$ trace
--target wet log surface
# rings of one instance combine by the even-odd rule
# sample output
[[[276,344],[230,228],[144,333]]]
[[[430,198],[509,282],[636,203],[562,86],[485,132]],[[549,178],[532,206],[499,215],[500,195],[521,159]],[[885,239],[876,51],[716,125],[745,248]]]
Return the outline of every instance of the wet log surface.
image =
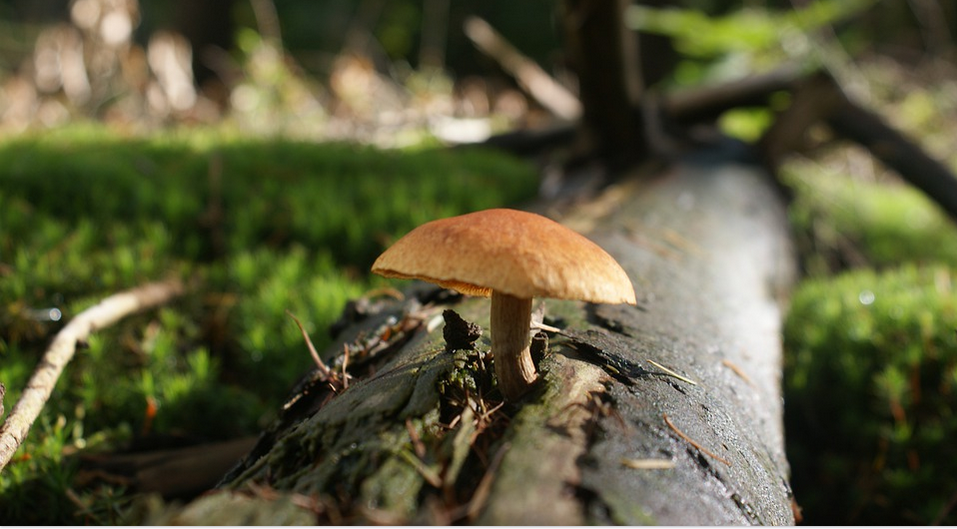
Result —
[[[607,522],[682,525],[713,524],[792,523],[782,425],[780,324],[782,320],[781,303],[794,277],[793,256],[781,208],[761,177],[737,165],[720,168],[688,167],[667,177],[609,218],[594,239],[619,258],[636,284],[643,311],[604,306],[595,307],[593,321],[616,331],[605,338],[603,350],[636,363],[650,372],[661,372],[647,363],[647,359],[665,365],[698,383],[694,386],[675,378],[645,374],[630,384],[612,384],[607,395],[625,426],[608,416],[599,421],[600,435],[589,447],[581,484],[608,515]],[[622,460],[671,459],[676,466],[670,471],[635,471]],[[692,446],[677,430],[714,455]]]
[[[535,337],[541,383],[520,402],[503,405],[492,377],[487,335],[457,337],[453,327],[443,337],[443,311],[450,308],[467,321],[488,329],[488,300],[458,297],[422,284],[412,285],[404,300],[368,300],[351,307],[329,367],[338,377],[313,373],[299,383],[277,422],[221,484],[223,492],[209,494],[188,507],[153,506],[147,520],[162,523],[241,523],[250,510],[234,506],[245,498],[260,512],[275,502],[277,516],[263,521],[276,524],[310,519],[320,523],[639,524],[793,524],[782,424],[780,329],[783,303],[794,277],[794,260],[782,202],[767,176],[750,166],[685,164],[652,179],[624,179],[595,200],[570,208],[558,219],[587,234],[621,262],[637,289],[639,306],[615,306],[544,300],[544,330]]]

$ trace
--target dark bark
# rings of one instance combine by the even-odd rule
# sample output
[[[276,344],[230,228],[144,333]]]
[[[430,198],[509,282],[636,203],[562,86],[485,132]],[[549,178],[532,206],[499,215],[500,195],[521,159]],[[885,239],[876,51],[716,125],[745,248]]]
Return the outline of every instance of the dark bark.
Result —
[[[835,133],[860,144],[886,165],[895,171],[941,206],[953,219],[957,219],[957,179],[946,165],[930,156],[918,145],[902,133],[896,130],[877,114],[868,110],[845,99],[843,104],[837,107],[832,115],[828,117],[827,123]]]
[[[214,487],[228,470],[235,465],[235,461],[247,454],[254,444],[255,438],[242,438],[236,440],[195,445],[187,447],[120,454],[93,454],[83,455],[77,480],[82,483],[98,480],[120,483],[138,492],[159,494],[166,498],[192,498]]]
[[[193,74],[198,85],[202,86],[208,83],[219,82],[216,71],[212,68],[209,60],[211,49],[226,50],[232,49],[235,28],[233,22],[232,10],[235,0],[181,0],[175,3],[174,25],[189,41],[193,50]]]
[[[349,350],[350,385],[336,396],[318,373],[303,380],[274,426],[223,484],[230,492],[205,496],[201,508],[155,510],[150,521],[206,524],[217,499],[237,514],[236,501],[276,502],[278,523],[291,520],[290,502],[309,511],[316,521],[338,523],[451,523],[512,524],[655,523],[671,525],[793,523],[781,419],[781,303],[791,284],[794,260],[781,201],[767,177],[753,167],[726,164],[706,167],[683,165],[653,179],[626,178],[594,200],[568,210],[561,220],[589,235],[619,260],[631,277],[639,297],[639,306],[613,306],[549,300],[543,302],[548,344],[540,332],[533,346],[542,381],[517,404],[503,407],[491,374],[487,337],[451,340],[459,349],[449,350],[442,332],[442,311],[451,308],[466,320],[488,329],[488,300],[453,296],[429,286],[415,287],[403,303],[380,303],[380,309],[351,315],[359,321],[342,332],[332,370],[341,372],[344,348]]]
[[[853,141],[868,150],[871,154],[925,194],[953,218],[957,220],[957,177],[949,167],[926,152],[919,144],[891,125],[877,113],[862,106],[847,96],[833,78],[821,72],[803,76],[791,68],[783,68],[768,74],[751,77],[723,85],[670,94],[657,104],[645,98],[646,139],[656,152],[669,157],[715,148],[726,150],[728,145],[711,129],[704,135],[689,134],[695,124],[712,122],[729,109],[752,106],[767,106],[775,93],[784,91],[791,95],[791,104],[782,111],[758,145],[762,161],[774,171],[790,154],[806,149],[807,132],[812,126],[824,124],[839,138]],[[521,154],[529,154],[572,143],[575,138],[573,125],[563,125],[540,131],[518,131],[490,138],[486,144]],[[632,108],[619,114],[637,116],[637,109]]]
[[[922,191],[954,219],[957,219],[957,178],[945,164],[932,157],[913,140],[894,128],[878,114],[857,103],[847,96],[835,80],[824,72],[818,72],[794,82],[792,103],[778,118],[761,141],[761,148],[770,166],[776,168],[789,153],[803,149],[807,131],[814,124],[825,123],[836,136],[857,143],[911,184]]]
[[[623,17],[626,4],[625,0],[564,0],[561,15],[565,39],[565,49],[570,62],[578,77],[580,98],[584,111],[582,123],[586,132],[597,140],[599,153],[612,162],[623,163],[640,159],[646,144],[643,140],[640,120],[637,113],[630,110],[638,108],[642,86],[636,36],[625,28]]]

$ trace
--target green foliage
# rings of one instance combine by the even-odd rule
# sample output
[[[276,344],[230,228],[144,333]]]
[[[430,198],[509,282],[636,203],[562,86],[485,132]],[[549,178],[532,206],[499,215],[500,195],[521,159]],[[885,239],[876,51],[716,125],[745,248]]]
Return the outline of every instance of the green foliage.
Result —
[[[955,512],[946,508],[954,493],[957,454],[950,440],[957,432],[957,310],[957,227],[924,195],[895,181],[855,179],[812,162],[791,162],[782,175],[795,193],[790,213],[809,277],[794,293],[785,328],[785,407],[788,450],[797,502],[802,505],[808,524],[902,524],[955,523]]]
[[[136,438],[155,434],[193,439],[221,439],[257,433],[296,380],[312,366],[302,335],[286,311],[296,314],[320,351],[330,343],[327,328],[339,315],[347,300],[384,281],[368,277],[370,263],[391,241],[426,220],[517,202],[533,195],[538,184],[531,167],[496,153],[480,151],[386,151],[346,144],[315,144],[274,139],[259,141],[206,131],[147,138],[122,137],[94,128],[75,127],[41,136],[14,137],[0,142],[0,379],[7,385],[7,410],[11,408],[53,334],[72,317],[111,293],[172,275],[197,280],[200,287],[172,305],[126,319],[93,335],[67,368],[43,414],[14,461],[0,475],[0,518],[9,523],[114,523],[127,497],[121,489],[105,486],[78,489],[71,499],[67,495],[76,472],[74,461],[63,454],[84,450],[120,449]]]
[[[923,193],[905,185],[862,181],[809,163],[792,163],[785,168],[782,176],[796,194],[790,209],[791,220],[804,247],[805,266],[810,274],[820,274],[849,265],[885,267],[898,264],[903,260],[920,263],[957,263],[957,231],[950,220]]]
[[[957,513],[951,511],[943,520],[937,520],[953,494],[957,472],[957,445],[949,441],[957,436],[957,296],[957,273],[947,266],[907,266],[881,273],[865,270],[845,273],[832,279],[807,280],[795,294],[785,331],[787,350],[786,403],[789,450],[799,502],[804,506],[810,522],[870,524],[926,524],[935,520],[948,524],[957,523]]]
[[[666,88],[683,87],[698,87],[705,84],[736,79],[790,64],[809,70],[826,66],[832,69],[841,69],[848,55],[842,46],[847,44],[831,37],[837,32],[822,30],[864,12],[875,4],[875,0],[819,0],[802,4],[799,8],[775,10],[747,5],[721,15],[709,14],[700,4],[696,7],[654,7],[638,4],[629,6],[626,12],[626,24],[633,30],[668,36],[680,57],[671,74],[662,81]],[[758,139],[771,123],[773,115],[767,108],[732,109],[718,123],[724,133],[749,142]]]
[[[659,8],[637,5],[629,7],[625,21],[632,29],[670,36],[678,53],[692,61],[679,70],[676,80],[681,84],[698,84],[703,77],[688,74],[692,71],[702,74],[709,70],[720,75],[728,72],[729,67],[739,72],[751,70],[756,66],[776,65],[790,58],[820,63],[824,58],[813,56],[808,36],[824,27],[862,12],[874,4],[874,0],[818,0],[800,8],[778,11],[745,7],[721,16],[710,16],[699,9]]]
[[[722,114],[719,120],[718,125],[725,134],[743,141],[753,143],[758,141],[768,127],[772,124],[774,116],[771,110],[766,108],[743,108],[728,111]]]

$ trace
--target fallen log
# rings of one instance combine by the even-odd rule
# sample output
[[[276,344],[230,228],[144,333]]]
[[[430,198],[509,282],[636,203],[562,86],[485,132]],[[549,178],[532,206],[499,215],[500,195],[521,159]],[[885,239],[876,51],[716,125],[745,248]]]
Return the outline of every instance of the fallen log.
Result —
[[[221,484],[222,491],[202,497],[203,507],[154,509],[148,519],[155,523],[210,523],[218,501],[224,502],[215,523],[230,522],[226,508],[238,514],[237,501],[277,506],[276,524],[291,520],[290,504],[323,523],[653,524],[794,524],[782,427],[780,323],[783,303],[794,277],[794,257],[781,200],[770,178],[754,167],[728,164],[715,167],[681,165],[653,179],[625,178],[595,199],[563,212],[536,207],[589,236],[619,260],[637,289],[638,307],[545,300],[533,350],[542,380],[517,403],[503,403],[492,375],[488,338],[444,310],[451,309],[465,321],[488,329],[488,300],[458,296],[431,286],[413,283],[404,301],[370,303],[368,312],[355,312],[331,353],[328,372],[348,372],[352,378],[346,390],[332,383],[318,369],[299,382],[274,425]]]

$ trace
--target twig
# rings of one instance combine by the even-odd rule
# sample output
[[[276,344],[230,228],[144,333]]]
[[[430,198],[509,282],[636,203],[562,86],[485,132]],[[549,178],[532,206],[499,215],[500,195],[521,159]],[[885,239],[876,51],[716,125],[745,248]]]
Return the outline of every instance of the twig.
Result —
[[[730,369],[750,386],[754,387],[755,385],[751,378],[740,368],[730,360],[724,359],[722,362],[722,364]]]
[[[703,453],[723,463],[728,466],[732,464],[727,460],[715,454],[702,446],[693,440],[677,428],[670,420],[666,414],[663,414],[663,418],[665,422],[677,435],[697,449]]]
[[[558,117],[572,122],[582,116],[582,106],[579,99],[557,82],[533,61],[524,56],[510,44],[485,21],[472,15],[464,23],[465,34],[480,50],[494,59],[511,75],[512,75],[529,95]]]
[[[426,449],[424,444],[421,440],[412,423],[410,418],[406,418],[405,424],[416,455],[421,459],[426,456]]]
[[[350,354],[350,349],[348,345],[349,344],[345,344],[343,354],[341,368],[341,374],[343,390],[348,389],[350,376],[347,371],[347,367],[349,362]]]
[[[127,315],[161,305],[182,294],[186,289],[180,280],[170,280],[165,282],[151,283],[107,297],[96,305],[80,313],[56,335],[27,384],[20,398],[0,429],[0,470],[5,467],[28,434],[30,428],[49,398],[62,371],[74,355],[77,343],[86,340],[93,331],[110,326]]]
[[[321,373],[325,379],[330,379],[332,372],[321,359],[310,338],[304,328],[299,319],[287,309],[286,312],[294,321],[298,327],[307,345],[309,352]]]
[[[442,487],[443,481],[439,474],[420,459],[410,452],[406,450],[401,450],[397,454],[412,466],[422,477],[427,483],[437,489],[441,489]]]

